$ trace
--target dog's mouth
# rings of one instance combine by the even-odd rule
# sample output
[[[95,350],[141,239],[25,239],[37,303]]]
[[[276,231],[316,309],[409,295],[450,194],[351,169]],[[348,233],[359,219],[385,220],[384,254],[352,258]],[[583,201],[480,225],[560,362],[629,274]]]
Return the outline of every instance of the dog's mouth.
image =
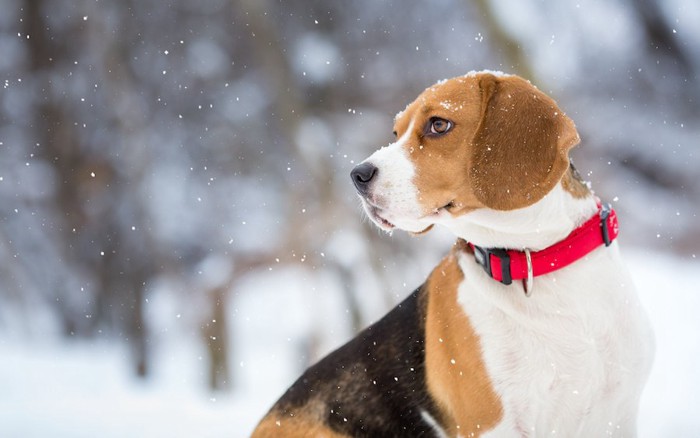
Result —
[[[373,223],[383,230],[389,232],[397,228],[416,234],[420,234],[425,232],[432,228],[434,219],[449,214],[459,205],[455,199],[451,199],[418,219],[411,220],[411,224],[404,223],[399,219],[399,225],[386,218],[392,217],[391,213],[383,207],[377,205],[373,199],[368,199],[368,197],[360,195],[360,199],[367,215]],[[422,224],[418,225],[419,221]]]
[[[392,223],[380,215],[381,209],[365,201],[364,204],[365,210],[372,221],[378,226],[385,231],[389,231],[393,230],[396,226]]]
[[[368,217],[381,229],[385,231],[390,232],[396,229],[402,229],[413,234],[421,234],[426,232],[432,228],[434,224],[410,225],[406,224],[402,225],[401,224],[397,225],[386,218],[388,212],[383,208],[375,205],[366,199],[361,197],[363,206]]]

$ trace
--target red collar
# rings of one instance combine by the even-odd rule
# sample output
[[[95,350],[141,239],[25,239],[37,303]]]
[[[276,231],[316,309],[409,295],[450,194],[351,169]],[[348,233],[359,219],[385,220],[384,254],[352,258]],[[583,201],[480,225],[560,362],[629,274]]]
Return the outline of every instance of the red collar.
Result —
[[[493,248],[484,248],[468,243],[473,250],[476,261],[484,268],[487,274],[497,281],[507,285],[511,284],[513,280],[526,280],[525,291],[527,296],[532,288],[532,278],[550,273],[566,266],[582,258],[601,245],[609,246],[614,239],[618,236],[619,228],[616,214],[609,204],[601,205],[599,201],[599,212],[572,232],[563,240],[549,247],[539,251],[522,251]]]

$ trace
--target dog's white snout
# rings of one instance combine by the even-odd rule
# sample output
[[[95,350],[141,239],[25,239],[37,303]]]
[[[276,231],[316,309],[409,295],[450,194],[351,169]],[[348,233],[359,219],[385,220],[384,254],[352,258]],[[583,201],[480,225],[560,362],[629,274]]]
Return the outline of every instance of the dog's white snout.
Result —
[[[356,188],[362,199],[364,208],[368,215],[380,228],[389,229],[396,227],[407,231],[418,232],[430,225],[423,220],[425,215],[419,200],[419,192],[414,182],[415,170],[415,165],[411,159],[408,145],[410,134],[408,133],[397,141],[381,148],[352,170],[351,177]]]

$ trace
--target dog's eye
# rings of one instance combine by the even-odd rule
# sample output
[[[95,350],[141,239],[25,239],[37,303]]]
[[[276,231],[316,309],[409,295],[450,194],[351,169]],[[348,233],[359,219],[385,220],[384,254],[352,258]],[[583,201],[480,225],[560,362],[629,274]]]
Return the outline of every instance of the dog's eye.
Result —
[[[397,132],[398,131],[393,131],[393,133],[394,137],[398,137]]]
[[[451,129],[453,125],[450,121],[440,118],[435,117],[430,119],[430,123],[429,128],[430,133],[436,135],[441,135],[447,133]]]

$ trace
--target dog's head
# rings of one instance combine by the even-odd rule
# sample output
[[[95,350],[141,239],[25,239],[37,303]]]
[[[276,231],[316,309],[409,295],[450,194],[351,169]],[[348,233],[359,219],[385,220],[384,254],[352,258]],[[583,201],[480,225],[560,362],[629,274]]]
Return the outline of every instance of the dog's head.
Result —
[[[353,170],[351,175],[368,216],[382,229],[390,230],[396,227],[414,233],[426,231],[436,223],[449,225],[450,221],[479,209],[505,211],[526,207],[540,200],[558,184],[569,166],[568,150],[580,141],[574,124],[557,106],[555,102],[527,81],[516,76],[487,72],[480,72],[439,82],[425,90],[396,117],[394,126],[395,142],[378,150]]]

